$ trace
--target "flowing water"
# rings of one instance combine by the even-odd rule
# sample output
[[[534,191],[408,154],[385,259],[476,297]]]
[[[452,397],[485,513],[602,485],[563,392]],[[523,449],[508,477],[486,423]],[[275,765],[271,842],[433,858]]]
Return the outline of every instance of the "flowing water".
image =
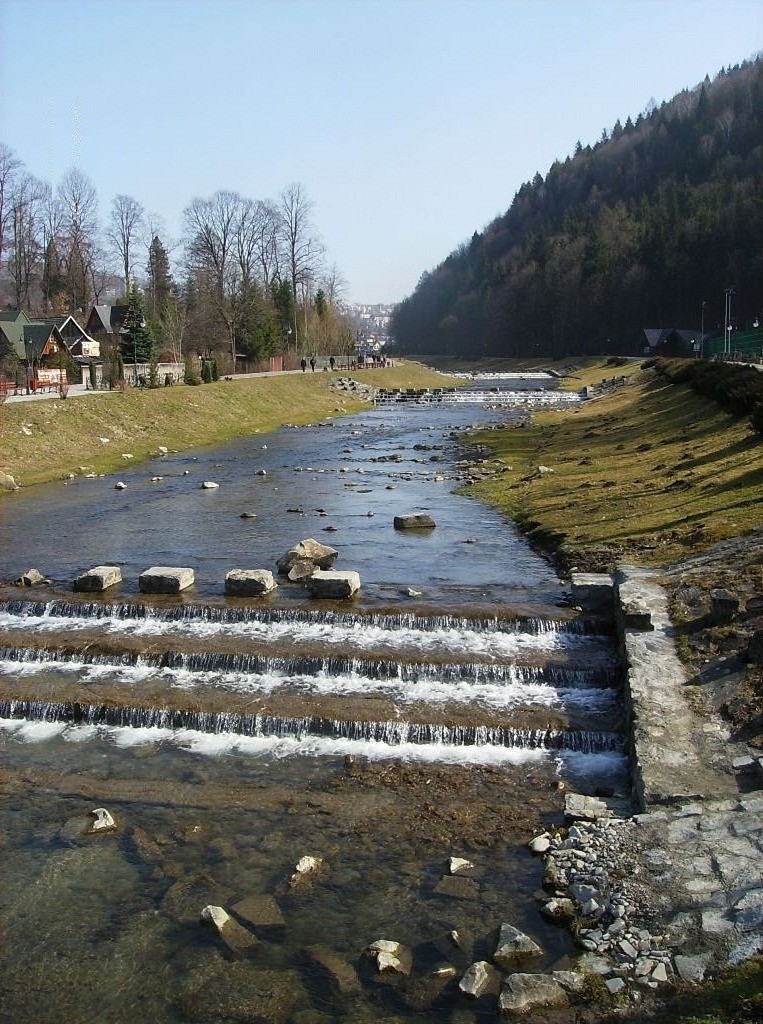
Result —
[[[607,623],[572,606],[565,586],[500,515],[455,492],[465,455],[452,437],[472,424],[515,419],[527,405],[554,402],[546,381],[475,380],[472,402],[386,401],[362,415],[155,460],[112,477],[84,478],[18,495],[0,505],[0,546],[6,580],[35,564],[52,582],[39,592],[0,592],[0,768],[4,782],[0,813],[5,885],[1,891],[4,1013],[13,1021],[264,1021],[318,1024],[334,1021],[433,1021],[493,1018],[494,1006],[466,1006],[452,979],[432,971],[447,960],[460,971],[473,959],[490,959],[501,921],[528,930],[543,947],[542,968],[573,951],[567,935],[539,918],[533,896],[542,869],[523,846],[536,830],[560,820],[560,786],[619,792],[627,788],[617,656]],[[258,602],[223,597],[224,576],[231,568],[269,567],[294,542],[310,535],[339,549],[337,567],[360,571],[362,591],[351,603],[310,601],[301,585],[286,583]],[[236,956],[198,920],[205,904],[231,906],[248,897],[270,901],[271,919],[253,927],[260,946]],[[379,937],[404,942],[415,951],[411,980],[378,979],[360,954]],[[138,594],[137,575],[151,564],[191,566],[197,583],[180,597],[147,600]],[[73,576],[97,563],[120,564],[125,581],[101,599],[77,599],[69,587]],[[395,514],[429,511],[438,527],[424,534],[393,531]],[[88,816],[103,805],[118,821],[113,834],[84,835]],[[324,858],[321,874],[295,886],[289,878],[305,853]],[[442,882],[451,855],[473,861],[472,877],[458,886]],[[505,396],[524,384],[521,401]],[[457,928],[463,950],[447,937]]]

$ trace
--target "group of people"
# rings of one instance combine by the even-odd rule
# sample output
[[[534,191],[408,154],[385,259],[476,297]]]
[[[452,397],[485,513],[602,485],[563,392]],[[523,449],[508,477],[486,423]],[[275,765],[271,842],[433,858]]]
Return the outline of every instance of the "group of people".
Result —
[[[329,367],[332,372],[335,368],[336,360],[332,354],[329,359]],[[316,366],[316,359],[313,355],[309,361],[312,372],[315,372]],[[302,372],[306,372],[307,364],[307,360],[303,357],[300,364]]]

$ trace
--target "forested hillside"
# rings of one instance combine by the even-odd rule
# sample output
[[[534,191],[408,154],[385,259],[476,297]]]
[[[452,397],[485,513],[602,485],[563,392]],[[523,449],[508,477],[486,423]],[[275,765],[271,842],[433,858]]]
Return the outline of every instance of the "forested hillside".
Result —
[[[622,125],[619,120],[594,146],[577,146],[575,155],[552,165],[545,178],[538,174],[518,190],[508,211],[422,277],[415,291],[397,309],[392,330],[402,351],[466,356],[561,356],[578,353],[637,353],[643,350],[644,327],[696,328],[699,336],[703,302],[705,331],[722,330],[726,287],[733,287],[732,320],[736,329],[743,329],[763,314],[763,58],[729,70]]]

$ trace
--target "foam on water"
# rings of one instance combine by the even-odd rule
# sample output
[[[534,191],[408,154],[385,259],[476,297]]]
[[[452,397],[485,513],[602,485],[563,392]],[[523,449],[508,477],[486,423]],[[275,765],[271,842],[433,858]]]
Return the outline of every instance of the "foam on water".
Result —
[[[42,676],[49,680],[52,674],[78,678],[84,682],[138,685],[159,680],[176,689],[189,690],[202,686],[237,693],[269,695],[280,690],[326,697],[339,696],[375,696],[401,703],[459,703],[505,710],[520,706],[597,713],[614,712],[617,698],[614,690],[607,688],[587,688],[554,686],[547,683],[509,679],[501,682],[484,682],[469,680],[440,680],[435,677],[401,680],[370,677],[359,672],[335,675],[324,672],[313,675],[291,675],[287,673],[223,672],[195,671],[182,668],[158,668],[141,664],[128,666],[54,660],[39,662],[0,661],[0,675],[30,678]]]
[[[215,757],[234,754],[260,758],[321,757],[335,758],[350,755],[374,760],[389,759],[439,763],[495,765],[531,763],[549,757],[549,750],[483,746],[466,747],[456,745],[403,743],[392,746],[375,740],[361,741],[343,738],[308,736],[299,739],[270,736],[248,737],[233,733],[208,733],[186,729],[176,730],[148,727],[144,728],[75,725],[0,718],[0,728],[24,742],[42,743],[58,737],[68,742],[109,742],[123,749],[152,744],[172,745],[204,756]]]
[[[131,619],[111,616],[95,619],[88,616],[63,617],[44,615],[16,615],[3,610],[0,614],[0,630],[24,629],[39,632],[76,632],[95,627],[111,634],[139,636],[188,636],[199,639],[221,636],[267,642],[311,645],[319,643],[365,651],[392,646],[438,656],[450,654],[462,658],[465,651],[473,655],[508,659],[527,654],[547,655],[559,652],[584,655],[598,649],[602,643],[602,636],[552,629],[538,633],[505,632],[498,627],[490,631],[461,628],[426,630],[403,627],[393,630],[372,624],[298,621],[261,621],[227,622],[195,618],[171,620],[153,617]]]

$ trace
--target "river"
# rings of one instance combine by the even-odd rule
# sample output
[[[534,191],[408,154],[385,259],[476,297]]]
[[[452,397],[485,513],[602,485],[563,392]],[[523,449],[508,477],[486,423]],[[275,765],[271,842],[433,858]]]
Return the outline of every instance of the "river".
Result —
[[[542,870],[524,846],[535,831],[560,820],[561,788],[625,790],[617,655],[604,624],[573,607],[567,587],[501,515],[454,491],[466,453],[453,438],[473,424],[517,420],[529,401],[548,402],[550,380],[475,380],[473,402],[383,403],[364,414],[132,465],[128,458],[120,476],[78,479],[16,495],[0,504],[0,542],[6,580],[35,564],[52,582],[31,592],[5,587],[0,595],[1,797],[5,1013],[15,1021],[268,1021],[298,1024],[375,1020],[424,1021],[493,1019],[495,1003],[467,1004],[455,986],[471,959],[489,959],[502,920],[526,929],[545,950],[537,966],[545,968],[574,952],[567,934],[540,919],[533,896]],[[360,572],[362,591],[350,604],[311,602],[300,585],[283,582],[272,597],[250,602],[223,597],[224,574],[232,568],[270,568],[289,546],[310,535],[339,549],[337,567]],[[234,907],[246,898],[268,909],[254,926],[259,946],[235,956],[198,919],[205,904]],[[151,565],[190,565],[197,581],[182,597],[146,601],[137,592],[137,574]],[[378,938],[401,940],[415,953],[411,979],[377,977],[361,953]],[[99,600],[77,601],[69,588],[74,575],[97,563],[120,564],[125,581]],[[394,515],[427,510],[438,524],[425,534],[394,531]],[[102,805],[116,817],[117,829],[99,837],[82,834],[92,810]],[[293,866],[307,853],[324,861],[316,876],[292,885]],[[451,855],[471,860],[470,878],[446,883]],[[505,405],[507,387],[521,394]]]

